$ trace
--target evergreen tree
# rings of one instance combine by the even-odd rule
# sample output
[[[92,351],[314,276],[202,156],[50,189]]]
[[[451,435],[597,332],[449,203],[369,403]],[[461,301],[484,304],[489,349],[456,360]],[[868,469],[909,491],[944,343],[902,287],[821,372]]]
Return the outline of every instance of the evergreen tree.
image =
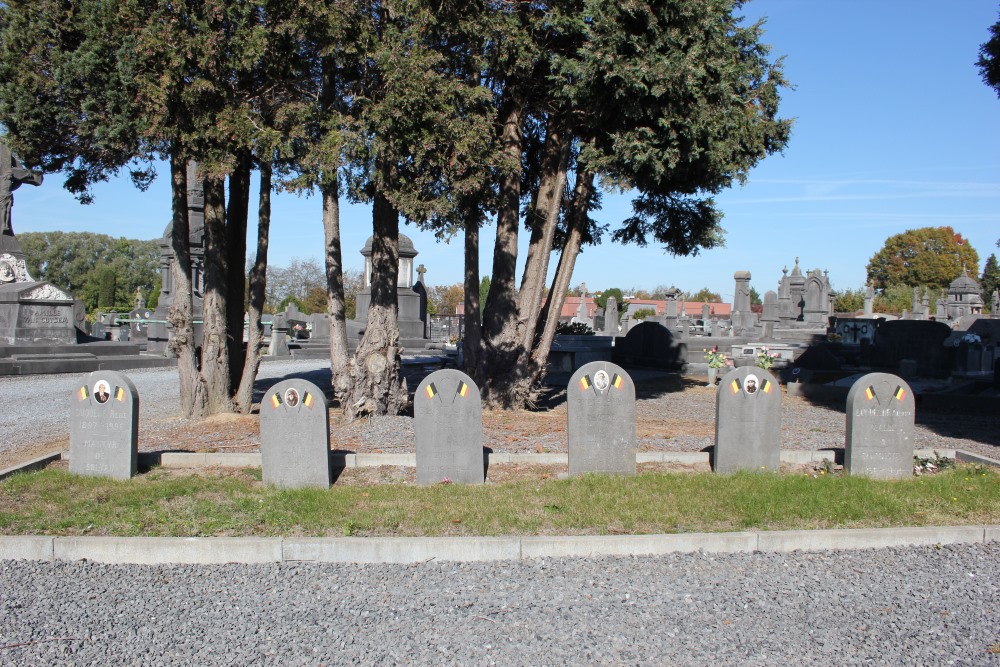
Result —
[[[980,283],[982,295],[988,309],[992,309],[992,296],[995,291],[1000,290],[1000,265],[995,254],[991,254],[986,262],[980,279]]]

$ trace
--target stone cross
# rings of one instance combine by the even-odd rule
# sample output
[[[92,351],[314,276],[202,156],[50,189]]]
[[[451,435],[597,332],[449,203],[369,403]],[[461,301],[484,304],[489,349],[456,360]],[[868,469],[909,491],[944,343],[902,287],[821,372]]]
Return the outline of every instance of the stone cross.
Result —
[[[883,479],[906,479],[912,476],[914,445],[915,400],[911,389],[905,381],[895,375],[884,373],[871,373],[862,377],[854,383],[847,397],[847,418],[845,450],[845,470],[852,475],[861,475]]]
[[[637,449],[635,391],[633,382],[624,369],[610,362],[596,361],[584,365],[573,374],[568,385],[567,418],[569,474],[574,475],[590,472],[632,475],[636,474],[636,455]]]
[[[776,379],[766,370],[755,367],[741,367],[731,371],[724,376],[717,390],[716,405],[716,429],[713,468],[717,473],[731,473],[740,470],[778,472],[780,460],[781,389]]]
[[[314,384],[298,377],[277,383],[266,391],[261,402],[260,414],[262,481],[283,488],[329,488],[331,477],[329,419],[328,406],[324,393]]]
[[[137,472],[139,398],[135,386],[127,376],[113,371],[98,371],[88,375],[74,388],[70,411],[70,473],[86,476],[97,476],[125,479],[131,478]]]
[[[485,481],[485,474],[482,426],[482,412],[480,392],[473,380],[463,372],[453,369],[443,369],[431,373],[419,384],[414,395],[414,422],[416,441],[416,475],[418,484],[432,484],[445,482],[481,484]]]
[[[425,276],[426,270],[425,266],[421,263],[416,269],[418,276],[418,280],[421,284],[425,284]]]

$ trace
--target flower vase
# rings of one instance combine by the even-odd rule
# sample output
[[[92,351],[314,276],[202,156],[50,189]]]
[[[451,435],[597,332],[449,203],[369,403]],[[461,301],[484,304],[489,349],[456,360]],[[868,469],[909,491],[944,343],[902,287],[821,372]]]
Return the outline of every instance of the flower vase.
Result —
[[[708,382],[706,386],[715,386],[717,380],[718,368],[712,367],[708,367]]]

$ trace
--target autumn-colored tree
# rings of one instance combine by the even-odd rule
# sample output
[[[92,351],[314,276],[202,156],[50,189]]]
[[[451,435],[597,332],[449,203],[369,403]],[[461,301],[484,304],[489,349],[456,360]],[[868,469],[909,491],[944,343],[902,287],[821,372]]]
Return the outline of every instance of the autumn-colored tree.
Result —
[[[868,282],[877,290],[884,290],[892,285],[921,286],[937,289],[945,288],[970,267],[974,270],[979,264],[978,254],[968,241],[949,226],[913,229],[893,236],[886,240],[884,247],[873,256],[867,266]]]
[[[696,292],[687,296],[686,301],[713,303],[722,303],[723,299],[719,294],[712,291],[707,287],[704,287]]]

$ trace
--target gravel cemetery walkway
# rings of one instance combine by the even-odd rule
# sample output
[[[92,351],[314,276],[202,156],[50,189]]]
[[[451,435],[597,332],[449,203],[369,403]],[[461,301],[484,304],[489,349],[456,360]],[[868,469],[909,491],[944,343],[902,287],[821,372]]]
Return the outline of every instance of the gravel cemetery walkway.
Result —
[[[126,372],[136,385],[140,398],[140,451],[258,451],[260,443],[257,416],[221,415],[201,422],[179,419],[175,369],[151,369]],[[77,374],[4,378],[0,384],[0,469],[59,449],[68,450],[68,418],[71,396],[83,375]],[[701,451],[714,444],[715,392],[699,378],[644,371],[637,373],[637,431],[640,451]],[[517,412],[487,411],[484,415],[484,445],[496,452],[567,452],[565,393],[546,396],[549,409]],[[964,415],[921,414],[918,410],[914,445],[916,449],[962,449],[1000,460],[1000,414]],[[782,448],[808,450],[843,448],[845,423],[843,405],[817,404],[801,397],[782,397]],[[335,411],[331,413],[331,444],[340,451],[372,453],[416,451],[412,417],[380,417],[344,424]],[[329,387],[328,365],[321,361],[263,363],[257,385],[258,397],[271,384],[291,376],[305,377],[323,388]]]

